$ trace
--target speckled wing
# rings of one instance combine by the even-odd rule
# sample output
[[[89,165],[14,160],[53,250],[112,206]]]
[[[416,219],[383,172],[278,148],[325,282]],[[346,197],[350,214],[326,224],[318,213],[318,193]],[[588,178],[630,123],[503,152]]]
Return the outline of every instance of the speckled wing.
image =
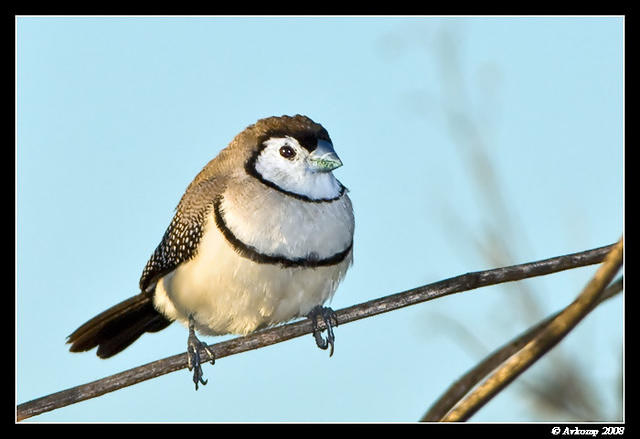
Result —
[[[202,223],[217,194],[218,185],[211,178],[195,181],[190,185],[181,200],[176,213],[160,244],[156,249],[144,270],[140,282],[142,292],[110,308],[86,322],[70,335],[67,342],[71,344],[70,351],[75,352],[86,351],[98,346],[97,355],[102,358],[108,358],[122,351],[146,332],[156,332],[165,328],[172,322],[156,310],[153,304],[153,295],[156,281],[182,263],[194,256],[203,231]]]
[[[224,186],[225,177],[216,176],[219,163],[213,159],[188,187],[179,204],[175,215],[161,242],[158,246],[144,269],[140,282],[142,292],[108,309],[86,322],[70,335],[67,342],[71,344],[70,351],[75,352],[86,351],[98,346],[97,355],[102,358],[108,358],[122,351],[146,332],[157,332],[168,326],[172,321],[157,311],[153,304],[153,296],[158,279],[175,269],[179,264],[195,256],[198,244],[203,232],[203,220],[213,205],[213,201]]]
[[[224,179],[212,177],[208,179],[197,179],[190,185],[180,201],[173,219],[159,244],[144,268],[140,281],[141,290],[148,293],[152,292],[157,281],[163,276],[169,273],[182,263],[187,261],[196,255],[198,245],[202,236],[204,224],[207,215],[213,207],[214,200],[222,190]]]

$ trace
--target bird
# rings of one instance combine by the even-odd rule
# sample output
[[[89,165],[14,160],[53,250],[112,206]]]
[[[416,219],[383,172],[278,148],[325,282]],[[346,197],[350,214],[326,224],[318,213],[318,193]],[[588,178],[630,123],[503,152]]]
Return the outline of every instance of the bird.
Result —
[[[215,363],[215,356],[196,334],[211,336],[230,334],[245,335],[302,317],[311,318],[316,345],[333,353],[335,338],[333,329],[338,323],[335,312],[324,304],[331,299],[353,262],[354,213],[348,190],[333,174],[333,170],[343,165],[325,128],[305,115],[265,117],[245,128],[200,171],[187,187],[176,208],[172,221],[143,269],[139,284],[140,292],[97,315],[76,329],[67,339],[70,352],[85,352],[97,347],[96,355],[104,359],[118,354],[145,333],[156,333],[176,321],[188,328],[187,351],[188,370],[192,371],[196,390],[199,384],[206,384],[201,365],[200,350],[206,352],[211,363]],[[318,318],[324,322],[327,335],[323,337],[318,326]]]

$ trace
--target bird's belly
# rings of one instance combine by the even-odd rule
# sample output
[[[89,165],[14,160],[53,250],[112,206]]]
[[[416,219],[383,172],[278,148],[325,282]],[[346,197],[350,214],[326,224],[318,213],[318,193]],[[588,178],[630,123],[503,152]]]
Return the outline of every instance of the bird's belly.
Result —
[[[204,236],[196,256],[159,280],[156,289],[154,303],[157,309],[169,318],[180,321],[186,325],[190,314],[195,318],[197,332],[210,335],[232,334],[246,334],[258,329],[306,315],[314,306],[323,304],[332,296],[346,272],[352,257],[351,251],[339,264],[316,267],[284,267],[279,264],[259,263],[238,254],[217,230]]]

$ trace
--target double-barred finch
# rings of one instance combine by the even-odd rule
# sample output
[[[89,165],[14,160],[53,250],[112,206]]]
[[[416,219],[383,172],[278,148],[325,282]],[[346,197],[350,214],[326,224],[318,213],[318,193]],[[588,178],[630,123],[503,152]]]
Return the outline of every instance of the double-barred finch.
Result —
[[[334,340],[332,326],[337,323],[332,310],[323,306],[332,296],[352,262],[354,216],[347,190],[331,172],[342,165],[324,128],[304,115],[263,118],[237,135],[189,184],[176,209],[175,216],[144,269],[140,281],[140,293],[112,307],[87,322],[70,335],[71,351],[87,351],[97,346],[97,356],[107,358],[120,352],[146,332],[157,332],[177,320],[189,327],[188,348],[189,368],[194,370],[194,382],[204,384],[198,351],[206,346],[197,339],[195,332],[206,335],[245,334],[303,316],[324,319],[328,335],[324,339],[314,324],[314,336],[319,347],[333,351]]]

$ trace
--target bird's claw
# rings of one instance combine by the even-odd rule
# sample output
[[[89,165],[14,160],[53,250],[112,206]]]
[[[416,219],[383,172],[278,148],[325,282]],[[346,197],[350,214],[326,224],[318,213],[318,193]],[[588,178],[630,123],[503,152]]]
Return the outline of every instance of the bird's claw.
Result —
[[[321,349],[325,350],[330,346],[330,356],[333,356],[335,338],[333,328],[338,326],[337,314],[329,307],[315,306],[307,316],[312,322],[313,333],[317,346]],[[322,338],[321,331],[318,326],[318,317],[321,317],[327,330],[327,338]]]
[[[198,384],[206,385],[208,381],[203,378],[203,374],[201,364],[200,350],[204,350],[209,357],[212,364],[215,364],[215,357],[206,344],[201,342],[195,335],[194,324],[193,319],[190,317],[189,331],[187,353],[187,362],[188,370],[193,372],[193,379],[196,391],[198,390]]]

